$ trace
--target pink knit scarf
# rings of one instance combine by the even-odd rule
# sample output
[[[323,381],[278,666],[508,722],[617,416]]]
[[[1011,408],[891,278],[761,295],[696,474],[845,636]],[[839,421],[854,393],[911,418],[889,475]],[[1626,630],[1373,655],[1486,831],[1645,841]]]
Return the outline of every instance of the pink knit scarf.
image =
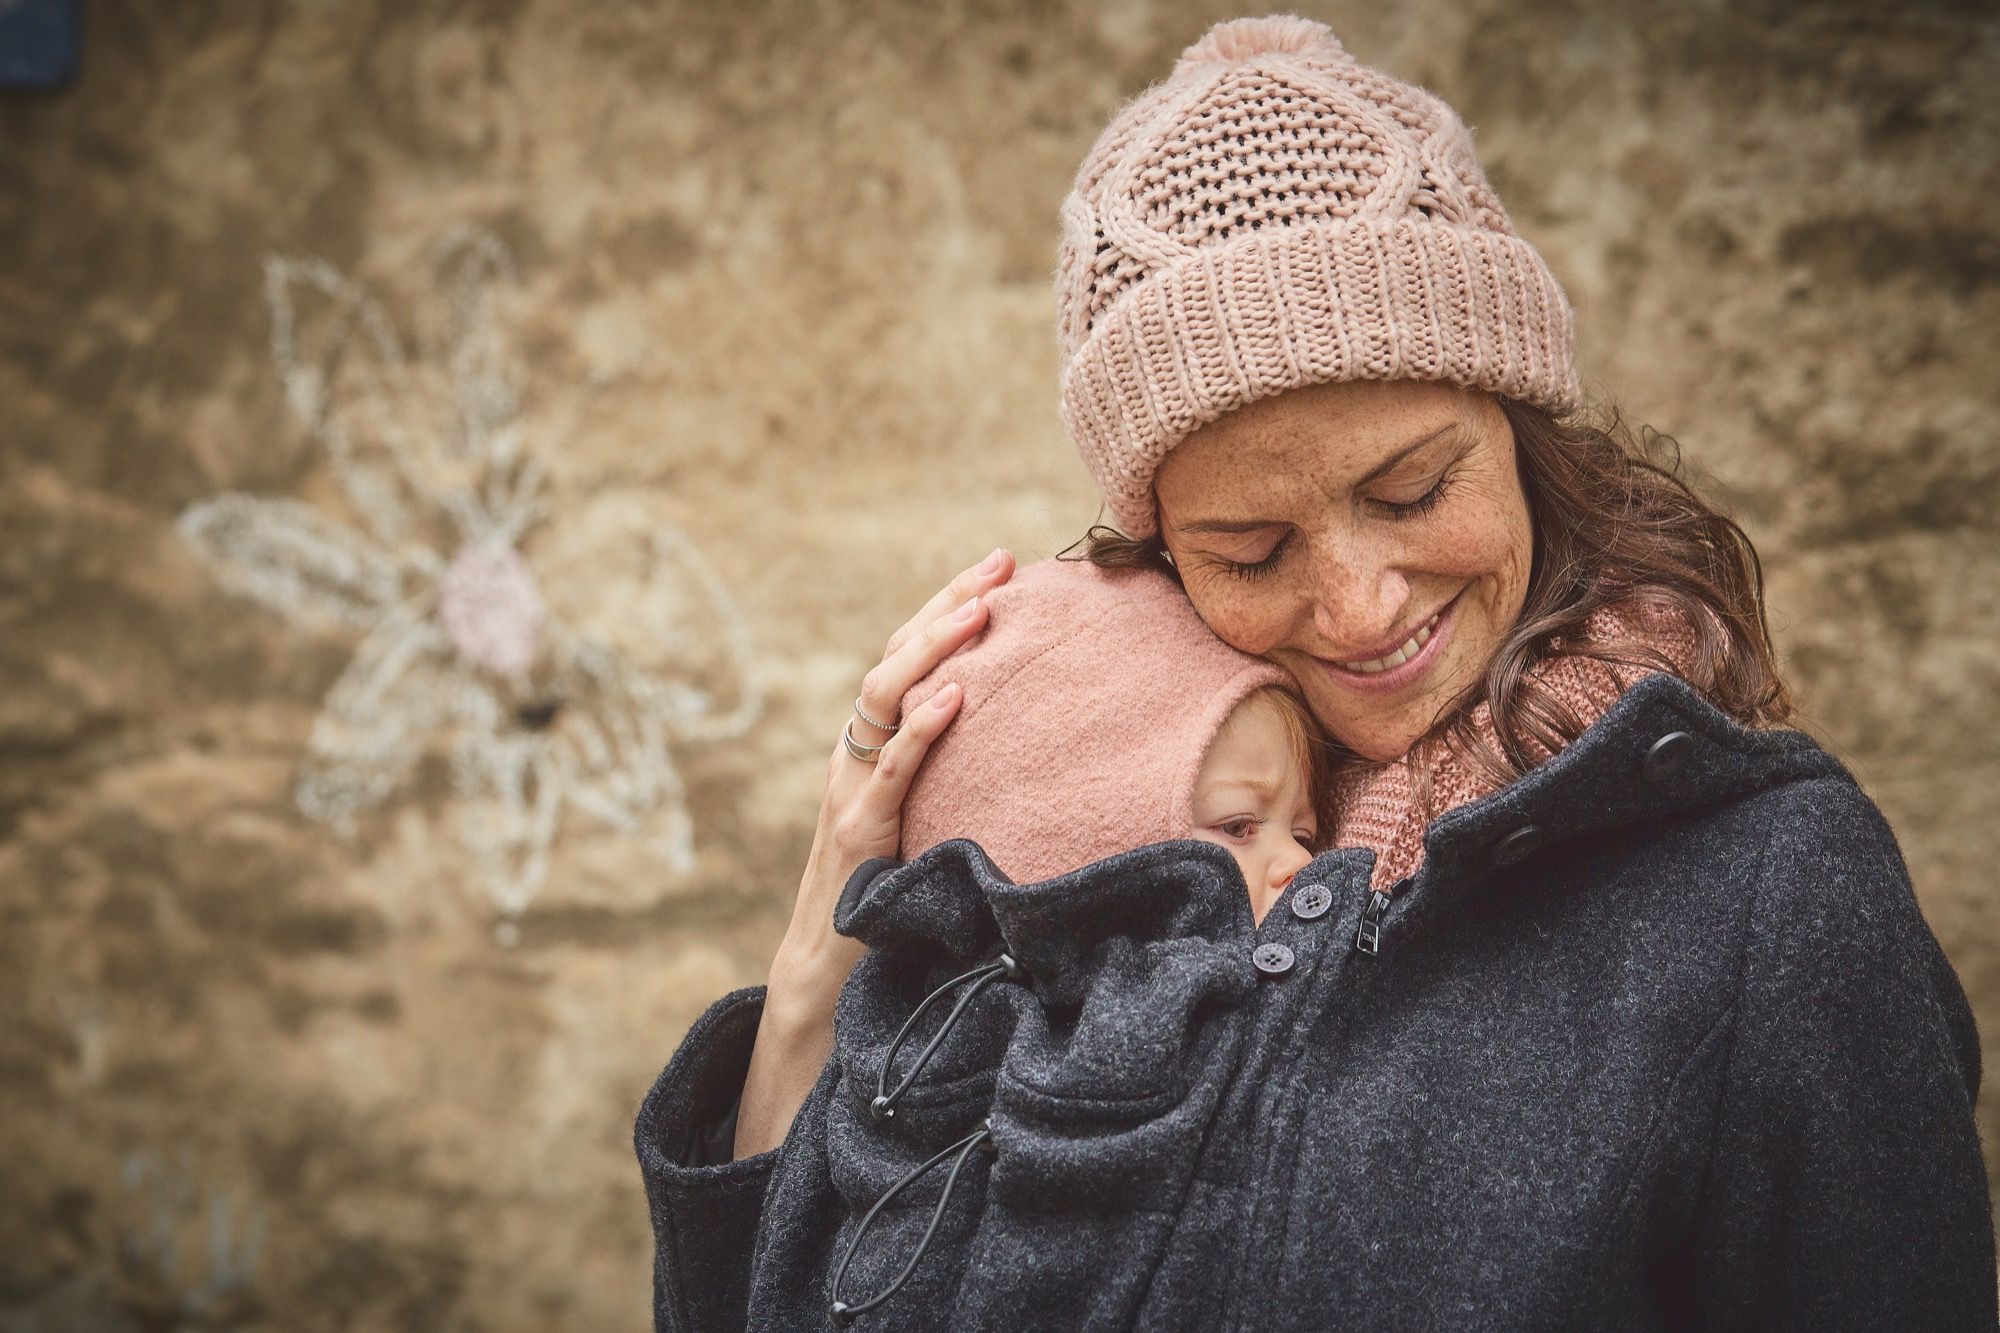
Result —
[[[1333,847],[1362,846],[1377,852],[1370,887],[1386,891],[1402,877],[1415,874],[1423,859],[1423,835],[1430,822],[1449,810],[1491,794],[1501,786],[1435,743],[1388,762],[1350,764],[1335,779],[1332,796],[1336,813]],[[1654,672],[1557,652],[1531,667],[1528,673],[1577,713],[1586,726],[1596,721],[1633,683]],[[1587,623],[1589,636],[1602,640],[1631,636],[1662,653],[1685,675],[1693,658],[1695,639],[1692,626],[1680,615],[1609,606],[1592,614]],[[1481,701],[1471,715],[1483,745],[1496,757],[1502,754],[1491,720],[1490,703]],[[1432,783],[1429,812],[1419,806],[1412,764],[1428,764]],[[1529,739],[1528,748],[1538,764],[1552,754]]]

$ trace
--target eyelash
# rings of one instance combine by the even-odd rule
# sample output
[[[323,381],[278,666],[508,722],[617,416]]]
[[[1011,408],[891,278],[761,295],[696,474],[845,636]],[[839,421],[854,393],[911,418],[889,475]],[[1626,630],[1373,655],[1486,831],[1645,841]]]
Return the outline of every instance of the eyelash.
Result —
[[[1427,493],[1408,503],[1380,502],[1393,520],[1400,521],[1420,516],[1435,508],[1446,491],[1453,474],[1445,473]],[[1271,572],[1291,543],[1291,534],[1287,533],[1266,557],[1254,562],[1237,562],[1224,559],[1219,562],[1228,573],[1247,580],[1253,580]]]
[[[1418,499],[1404,504],[1395,504],[1383,502],[1393,518],[1402,519],[1418,516],[1428,512],[1440,502],[1454,475],[1448,472],[1441,475],[1437,483]]]
[[[1254,836],[1255,832],[1262,828],[1264,821],[1248,816],[1243,816],[1228,821],[1216,827],[1226,835],[1231,837],[1246,836]],[[1295,830],[1294,835],[1301,843],[1309,844],[1316,835],[1310,830]],[[1231,827],[1246,825],[1251,826],[1251,834],[1240,835],[1230,832]]]
[[[1291,539],[1288,533],[1265,558],[1255,562],[1237,562],[1218,557],[1218,561],[1229,574],[1245,580],[1254,580],[1272,571],[1281,555],[1289,545]]]

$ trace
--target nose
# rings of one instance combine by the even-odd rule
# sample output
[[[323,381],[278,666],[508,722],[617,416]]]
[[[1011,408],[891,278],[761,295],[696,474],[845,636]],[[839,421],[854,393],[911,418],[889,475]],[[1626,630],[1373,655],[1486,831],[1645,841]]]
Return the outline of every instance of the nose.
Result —
[[[1281,891],[1288,885],[1291,878],[1311,860],[1311,853],[1294,839],[1288,841],[1288,846],[1274,856],[1268,866],[1269,886],[1274,891]]]
[[[1348,542],[1339,548],[1316,552],[1317,564],[1311,586],[1314,626],[1321,638],[1336,654],[1358,653],[1378,645],[1394,631],[1411,599],[1410,583],[1386,552],[1362,542]]]

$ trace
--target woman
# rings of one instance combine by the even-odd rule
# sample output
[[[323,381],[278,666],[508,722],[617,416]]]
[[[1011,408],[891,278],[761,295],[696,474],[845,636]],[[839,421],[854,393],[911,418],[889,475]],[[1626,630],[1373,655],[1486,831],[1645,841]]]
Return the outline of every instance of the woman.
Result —
[[[1255,952],[1268,984],[1228,1011],[1230,1058],[1193,1062],[1177,1091],[1209,1095],[1198,1145],[1096,1171],[1126,1140],[1093,1120],[1058,1127],[1091,1179],[1176,1180],[1130,1207],[1008,1197],[1010,1154],[1036,1145],[1000,1133],[974,1249],[931,1271],[926,1304],[873,1304],[863,1327],[1492,1327],[1995,1328],[1994,1240],[1973,1107],[1980,1075],[1977,1033],[1961,987],[1919,912],[1893,834],[1844,767],[1795,730],[1764,627],[1757,559],[1742,532],[1616,434],[1578,418],[1570,304],[1482,177],[1463,123],[1434,96],[1355,63],[1323,25],[1285,16],[1218,24],[1106,127],[1066,200],[1058,286],[1065,422],[1121,530],[1093,530],[1089,558],[1169,569],[1220,638],[1286,668],[1341,751],[1331,838],[1254,932],[1210,931],[1202,943]],[[826,1178],[835,1000],[864,946],[833,929],[869,891],[857,867],[897,853],[902,795],[961,701],[952,693],[901,716],[903,694],[982,627],[983,597],[1013,572],[999,550],[957,578],[893,636],[832,756],[816,840],[770,983],[721,998],[696,1024],[641,1110],[637,1137],[657,1229],[656,1319],[663,1329],[789,1322],[827,1309],[832,1234],[854,1235]]]

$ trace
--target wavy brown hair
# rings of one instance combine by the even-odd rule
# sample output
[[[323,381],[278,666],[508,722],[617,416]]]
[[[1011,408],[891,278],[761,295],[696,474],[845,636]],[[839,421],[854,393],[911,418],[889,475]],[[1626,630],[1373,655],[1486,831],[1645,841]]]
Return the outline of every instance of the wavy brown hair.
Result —
[[[1523,612],[1477,680],[1411,748],[1440,744],[1502,786],[1537,766],[1529,740],[1551,755],[1581,734],[1589,723],[1536,681],[1530,669],[1557,650],[1617,665],[1674,672],[1722,712],[1749,727],[1776,727],[1794,715],[1794,701],[1777,668],[1765,614],[1762,563],[1745,531],[1682,478],[1679,444],[1646,426],[1634,431],[1613,407],[1602,417],[1584,411],[1558,416],[1532,404],[1495,396],[1514,433],[1519,471],[1536,538]],[[1602,639],[1586,634],[1586,620],[1601,607],[1620,603],[1659,606],[1680,612],[1694,627],[1695,654],[1686,672],[1639,638]],[[1147,567],[1180,579],[1159,535],[1137,540],[1099,524],[1062,554],[1106,567]],[[1481,700],[1488,701],[1501,755],[1481,744],[1470,715]],[[1336,741],[1332,745],[1337,767],[1360,758]],[[1429,808],[1428,783],[1419,775],[1419,803]]]

